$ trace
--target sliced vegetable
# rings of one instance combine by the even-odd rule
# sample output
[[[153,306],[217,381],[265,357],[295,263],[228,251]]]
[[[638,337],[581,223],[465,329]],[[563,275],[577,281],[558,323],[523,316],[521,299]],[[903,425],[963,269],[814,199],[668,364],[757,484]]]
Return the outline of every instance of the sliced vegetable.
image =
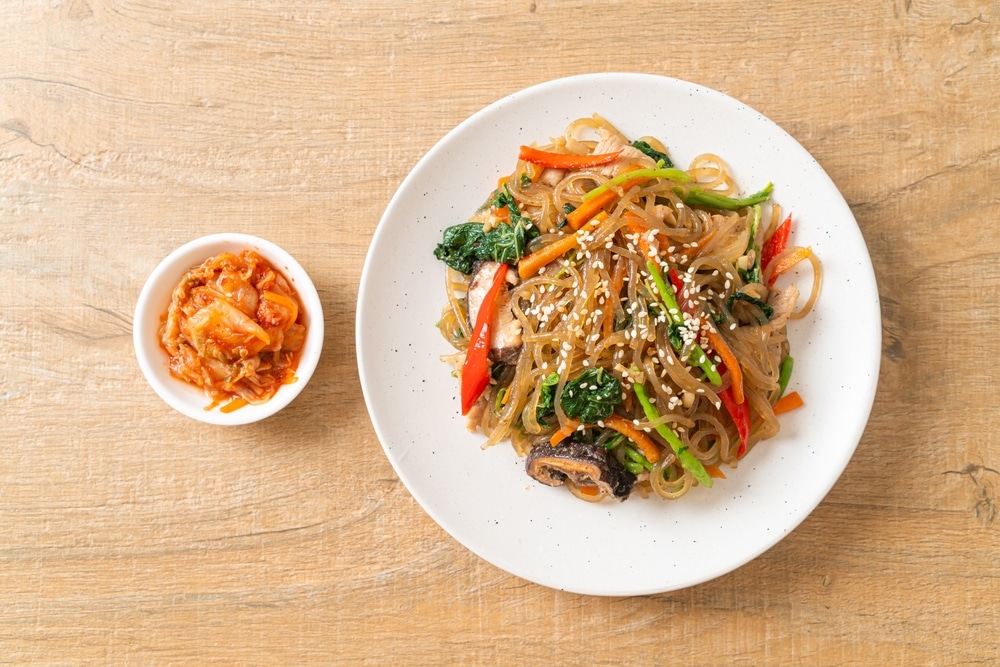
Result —
[[[540,395],[536,405],[535,420],[542,426],[548,426],[546,420],[555,414],[554,399],[556,386],[559,380],[559,374],[553,371],[543,380],[539,388]]]
[[[657,255],[652,249],[648,235],[650,230],[642,225],[643,219],[630,211],[623,214],[622,219],[625,224],[626,229],[633,235],[637,237],[636,242],[639,247],[640,253],[643,258],[647,260],[654,259]]]
[[[654,442],[652,438],[634,425],[632,421],[625,418],[617,414],[612,414],[603,420],[604,425],[620,433],[633,442],[643,454],[648,461],[655,462],[659,459],[660,453],[660,447]]]
[[[728,370],[730,375],[730,384],[733,394],[733,398],[738,405],[744,403],[743,375],[741,366],[728,344],[719,332],[711,328],[704,331],[710,347],[719,355],[722,362],[721,366]]]
[[[718,393],[719,396],[737,428],[737,432],[740,439],[740,446],[738,450],[737,456],[742,457],[746,451],[750,430],[750,417],[749,406],[746,401],[736,402],[731,385]]]
[[[742,404],[744,399],[742,370],[739,363],[728,344],[718,331],[710,328],[703,330],[709,345],[721,359],[721,363],[715,365],[715,370],[720,378],[720,382],[715,384],[721,384],[721,375],[725,373],[726,369],[730,369],[730,376],[732,391],[732,397],[737,404]],[[672,286],[677,294],[683,293],[683,282],[675,269],[671,267],[668,275]]]
[[[538,236],[538,229],[519,216],[518,220],[509,224],[498,224],[486,233],[482,224],[477,222],[462,223],[448,228],[444,231],[442,243],[438,244],[434,252],[435,257],[443,261],[452,268],[466,275],[471,273],[473,264],[478,260],[489,260],[511,264],[515,263],[522,258],[529,241]]]
[[[585,155],[553,153],[528,146],[521,146],[518,158],[526,162],[551,168],[568,169],[582,169],[605,165],[617,159],[622,151],[618,151],[613,153]]]
[[[620,295],[624,284],[625,270],[625,259],[620,259],[616,263],[611,275],[610,295]],[[615,329],[616,309],[609,303],[602,316],[602,332],[605,337],[610,336]]]
[[[766,269],[773,259],[779,254],[784,251],[788,243],[791,227],[791,215],[789,215],[779,226],[762,247],[760,261],[762,267]]]
[[[696,481],[706,487],[711,487],[714,483],[700,460],[690,452],[688,448],[672,430],[664,424],[660,424],[654,428],[660,436],[670,445],[682,467],[690,472]],[[658,411],[650,402],[643,385],[639,383],[633,383],[633,389],[639,401],[648,420],[653,422],[661,417]]]
[[[751,207],[748,217],[749,225],[749,239],[743,258],[749,265],[739,269],[740,276],[745,284],[758,283],[762,282],[761,262],[760,264],[761,251],[756,238],[758,234],[762,215],[760,205],[756,204]]]
[[[768,271],[767,284],[769,287],[773,285],[777,278],[800,262],[810,257],[812,253],[811,248],[807,247],[799,247],[788,253],[784,253],[773,261]]]
[[[577,233],[568,234],[522,258],[518,264],[518,271],[521,278],[526,279],[532,277],[538,273],[540,269],[579,246],[580,238]],[[590,220],[586,226],[587,230],[594,229],[607,217],[607,213],[601,212]]]
[[[565,384],[559,403],[566,416],[586,424],[594,424],[609,417],[614,409],[622,400],[620,383],[614,375],[603,368],[588,368],[579,375]]]
[[[777,415],[802,407],[805,403],[797,391],[793,391],[780,398],[773,406],[774,413]]]
[[[685,204],[733,211],[764,202],[769,198],[773,188],[773,183],[768,183],[762,190],[743,198],[735,198],[704,190],[696,186],[689,188],[686,193],[680,187],[676,191]]]
[[[642,452],[630,446],[626,445],[623,450],[627,459],[634,463],[638,464],[640,467],[640,471],[643,469],[648,470],[652,469],[652,464]]]
[[[462,415],[467,414],[489,384],[490,378],[490,365],[488,359],[491,338],[490,331],[497,296],[506,278],[507,266],[503,266],[496,274],[479,310],[463,366],[461,378],[461,399]]]
[[[668,317],[672,323],[678,327],[686,326],[681,310],[672,287],[667,285],[655,261],[649,260],[646,265],[667,310]],[[721,385],[721,377],[715,365],[708,357],[700,346],[696,342],[692,347],[688,357],[688,362],[693,366],[700,368],[711,383],[717,386]],[[672,341],[677,349],[676,341]]]
[[[780,366],[778,383],[779,385],[779,397],[783,396],[787,388],[792,372],[794,364],[793,358],[789,355],[784,358]]]
[[[617,195],[614,191],[608,191],[608,196],[596,198],[584,202],[566,216],[566,220],[570,227],[576,230],[579,229],[597,214],[602,211],[605,206],[613,201]]]
[[[580,422],[576,420],[569,420],[550,436],[550,445],[555,446],[561,442],[573,435],[579,427]]]
[[[603,184],[586,193],[583,198],[585,202],[596,197],[602,196],[609,191],[614,192],[613,186],[624,186],[629,183],[628,187],[632,187],[634,181],[640,182],[660,178],[684,184],[690,182],[690,175],[685,171],[674,168],[641,168],[622,172],[610,180],[611,185]]]
[[[720,479],[726,479],[726,477],[718,465],[711,464],[704,466],[707,473],[710,477]]]
[[[600,212],[609,204],[618,199],[618,193],[613,189],[607,189],[595,196],[591,195],[593,190],[584,195],[584,200],[579,207],[568,213],[566,217],[567,222],[573,229],[579,229],[595,215]],[[647,180],[642,178],[631,179],[625,178],[621,184],[623,190],[627,190]],[[622,174],[633,173],[641,168],[636,165],[632,165],[623,170]]]
[[[634,475],[638,475],[642,473],[645,469],[643,465],[626,457],[622,464],[626,469]]]
[[[674,164],[670,158],[666,153],[654,149],[648,142],[637,140],[632,142],[632,146],[640,151],[655,161],[660,167],[673,168]]]
[[[670,267],[668,273],[668,277],[675,292],[678,295],[682,294],[684,289],[684,285],[678,273],[674,267]]]

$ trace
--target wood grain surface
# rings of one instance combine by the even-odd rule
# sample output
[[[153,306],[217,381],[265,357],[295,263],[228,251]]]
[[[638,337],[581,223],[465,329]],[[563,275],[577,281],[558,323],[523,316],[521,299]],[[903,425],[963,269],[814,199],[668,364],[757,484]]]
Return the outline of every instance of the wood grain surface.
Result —
[[[0,397],[0,664],[727,665],[1000,665],[1000,415],[993,390],[1000,371],[1000,3],[968,0],[857,2],[707,0],[699,3],[429,2],[13,0],[0,11]],[[793,134],[830,173],[854,211],[874,261],[883,308],[884,344],[880,385],[868,429],[840,482],[808,520],[773,549],[731,574],[690,589],[648,597],[598,598],[552,591],[506,574],[465,550],[421,511],[381,452],[361,397],[354,342],[355,302],[366,248],[389,198],[422,154],[459,121],[507,93],[556,77],[595,71],[634,71],[674,76],[722,90],[756,108]],[[130,322],[139,290],[156,263],[184,241],[216,231],[242,231],[277,241],[307,267],[322,296],[327,330],[323,360],[303,395],[280,415],[250,427],[228,429],[197,424],[166,407],[146,384],[133,357]]]

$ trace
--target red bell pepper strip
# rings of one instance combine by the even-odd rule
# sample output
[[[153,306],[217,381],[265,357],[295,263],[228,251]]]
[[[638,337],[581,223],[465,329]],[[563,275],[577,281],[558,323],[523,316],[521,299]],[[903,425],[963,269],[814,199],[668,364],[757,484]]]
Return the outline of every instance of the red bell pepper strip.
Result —
[[[732,385],[717,393],[735,423],[740,440],[740,446],[738,450],[738,457],[745,455],[750,429],[750,415],[748,402],[744,400],[737,402]],[[677,271],[671,266],[668,276],[678,296],[682,293],[684,285]],[[719,362],[715,367],[720,376],[725,374],[727,368],[724,362]]]
[[[668,274],[671,283],[677,295],[680,297],[684,289],[684,285],[678,273],[674,267],[670,267]],[[688,299],[683,299],[685,303]]]
[[[748,401],[741,403],[736,402],[732,392],[732,387],[728,386],[718,394],[724,405],[735,423],[740,440],[740,445],[738,450],[737,457],[741,457],[745,454],[749,436],[750,428],[750,415]]]
[[[582,169],[609,164],[617,159],[622,151],[612,153],[584,155],[554,153],[527,146],[520,146],[519,159],[526,162],[552,168],[567,169]]]
[[[461,374],[461,399],[462,415],[467,414],[489,384],[490,372],[488,357],[491,340],[491,327],[497,295],[504,283],[508,268],[508,264],[503,264],[497,271],[480,307]]]
[[[760,267],[763,272],[774,258],[774,257],[786,249],[788,243],[791,225],[791,215],[789,215],[779,226],[764,245],[761,250],[761,258]]]

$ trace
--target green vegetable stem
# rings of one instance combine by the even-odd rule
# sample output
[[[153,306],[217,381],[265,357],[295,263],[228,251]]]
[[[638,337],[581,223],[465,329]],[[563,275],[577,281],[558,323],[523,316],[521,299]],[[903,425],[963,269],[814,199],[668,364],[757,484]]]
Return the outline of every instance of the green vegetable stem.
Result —
[[[679,328],[685,326],[685,322],[672,287],[666,283],[655,261],[650,259],[647,263],[647,269],[651,275],[658,292],[667,310],[668,317],[673,326]],[[714,362],[709,359],[704,351],[699,345],[695,344],[689,353],[688,360],[692,365],[701,369],[712,384],[718,387],[723,382]],[[673,345],[679,352],[683,344],[679,335],[670,336]]]
[[[700,460],[690,452],[688,448],[672,430],[663,423],[654,428],[660,436],[668,443],[684,469],[689,471],[698,483],[706,487],[711,487],[713,483],[712,479],[708,474]],[[636,382],[632,384],[634,392],[642,407],[647,419],[652,422],[660,418],[660,414],[649,400],[643,384]],[[638,368],[632,368],[635,373],[639,373]]]

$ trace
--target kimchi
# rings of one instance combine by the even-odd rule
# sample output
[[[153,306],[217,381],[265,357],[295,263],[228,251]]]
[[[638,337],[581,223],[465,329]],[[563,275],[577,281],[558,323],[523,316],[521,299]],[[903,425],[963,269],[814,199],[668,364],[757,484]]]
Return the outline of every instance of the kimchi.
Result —
[[[169,356],[169,368],[172,375],[204,390],[211,401],[206,410],[222,404],[222,411],[229,412],[245,405],[267,402],[284,384],[293,382],[307,331],[298,297],[285,277],[253,250],[244,250],[238,254],[223,253],[208,259],[201,265],[188,271],[173,290],[170,305],[159,331],[161,344]]]

